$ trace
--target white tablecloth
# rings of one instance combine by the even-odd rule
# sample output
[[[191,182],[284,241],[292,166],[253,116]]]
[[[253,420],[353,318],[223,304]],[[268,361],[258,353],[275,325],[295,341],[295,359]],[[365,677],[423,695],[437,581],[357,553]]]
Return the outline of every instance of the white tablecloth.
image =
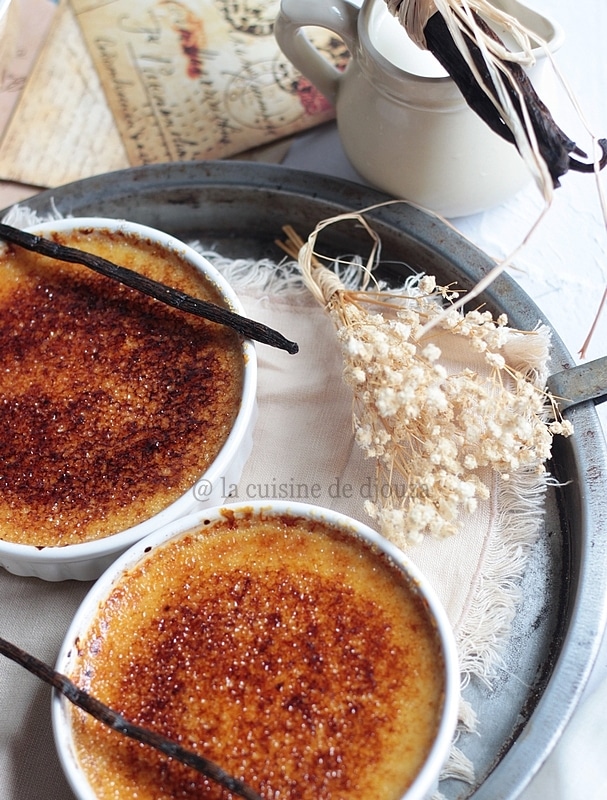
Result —
[[[509,273],[538,305],[573,356],[579,353],[607,284],[607,233],[593,176],[570,173],[563,178],[548,215],[516,260],[516,269],[509,269]],[[555,750],[522,795],[521,800],[604,800],[607,796],[607,772],[603,764],[607,749],[607,637],[603,644],[581,703]],[[534,0],[530,5],[559,22],[565,30],[565,43],[556,55],[556,62],[580,104],[589,127],[596,134],[607,137],[607,56],[604,49],[607,26],[607,5],[599,0]],[[536,188],[530,187],[500,207],[478,215],[452,220],[459,230],[490,255],[503,258],[521,241],[542,205]],[[362,182],[345,157],[334,125],[327,125],[299,138],[284,161],[285,165]],[[562,91],[558,90],[559,104],[550,108],[560,126],[586,150],[589,142]],[[586,355],[585,361],[607,354],[607,307]],[[603,428],[607,432],[607,404],[597,407]],[[607,174],[603,174],[600,182],[607,193]]]

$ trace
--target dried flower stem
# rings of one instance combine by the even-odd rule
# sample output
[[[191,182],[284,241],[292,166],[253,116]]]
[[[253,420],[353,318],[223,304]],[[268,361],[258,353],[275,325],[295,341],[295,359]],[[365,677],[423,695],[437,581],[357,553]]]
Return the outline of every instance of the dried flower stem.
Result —
[[[521,332],[508,328],[505,314],[494,320],[490,312],[477,310],[462,314],[453,304],[456,295],[450,287],[437,287],[433,276],[419,276],[400,292],[367,289],[375,264],[370,260],[361,269],[360,290],[347,289],[335,269],[326,267],[316,248],[317,235],[329,225],[344,219],[355,219],[371,230],[360,214],[345,214],[321,222],[304,243],[291,232],[286,252],[297,253],[303,279],[333,321],[344,359],[344,379],[353,391],[353,426],[356,443],[376,462],[377,495],[364,506],[386,536],[402,546],[420,541],[426,534],[441,538],[457,532],[466,514],[474,512],[479,501],[489,496],[485,473],[496,471],[506,480],[521,469],[545,475],[544,463],[550,454],[553,434],[571,435],[571,424],[558,418],[546,422],[549,412],[556,412],[556,403],[534,378],[508,362],[509,348],[523,337],[537,337],[537,332]],[[379,251],[379,240],[373,232],[373,259]]]

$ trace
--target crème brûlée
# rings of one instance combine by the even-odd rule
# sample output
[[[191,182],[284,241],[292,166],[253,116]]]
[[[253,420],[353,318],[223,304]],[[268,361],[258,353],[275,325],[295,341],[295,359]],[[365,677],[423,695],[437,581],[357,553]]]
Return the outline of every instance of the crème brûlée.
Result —
[[[227,515],[162,543],[118,577],[75,643],[68,674],[79,685],[135,723],[161,733],[209,759],[268,799],[299,800],[395,800],[402,797],[426,760],[439,726],[445,691],[445,667],[439,636],[424,599],[389,558],[361,539],[314,518],[258,515],[235,519]],[[72,706],[68,711],[78,763],[99,800],[164,800],[226,797],[225,790],[193,770],[111,730]]]
[[[77,264],[68,264],[4,244],[0,256],[0,534],[5,541],[41,547],[70,545],[100,539],[140,523],[167,507],[195,483],[215,458],[227,438],[240,407],[244,367],[243,345],[234,331],[170,307]],[[218,288],[180,254],[125,230],[79,229],[46,235],[59,243],[91,252],[187,293],[226,306]]]

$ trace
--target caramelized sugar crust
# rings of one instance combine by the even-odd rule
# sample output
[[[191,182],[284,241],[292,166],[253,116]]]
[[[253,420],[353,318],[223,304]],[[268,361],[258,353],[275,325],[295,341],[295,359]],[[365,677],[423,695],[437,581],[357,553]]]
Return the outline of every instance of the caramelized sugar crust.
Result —
[[[141,522],[169,505],[202,475],[225,442],[239,408],[243,375],[243,352],[237,335],[225,328],[180,312],[78,265],[65,264],[9,246],[0,262],[0,539],[40,547],[72,544],[101,538]],[[176,253],[169,257],[155,244],[122,233],[85,231],[53,235],[56,241],[94,253],[216,304],[223,302],[214,286]]]
[[[255,788],[265,798],[292,800],[396,800],[408,787],[424,761],[436,732],[444,694],[442,651],[423,600],[403,582],[392,563],[366,545],[320,523],[286,517],[223,522],[191,533],[154,551],[142,565],[125,574],[102,605],[89,632],[77,644],[79,655],[72,679],[134,722],[161,732],[214,761]],[[171,800],[175,798],[224,798],[217,786],[189,769],[135,743],[76,710],[72,716],[80,761],[99,799]]]

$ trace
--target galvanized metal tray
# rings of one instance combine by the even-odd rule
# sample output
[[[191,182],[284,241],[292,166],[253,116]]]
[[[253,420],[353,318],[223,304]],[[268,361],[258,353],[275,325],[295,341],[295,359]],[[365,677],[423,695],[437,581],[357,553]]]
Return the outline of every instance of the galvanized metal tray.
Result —
[[[544,533],[532,555],[523,580],[524,605],[517,612],[502,675],[491,689],[473,683],[466,691],[483,721],[482,737],[466,737],[460,745],[476,766],[479,781],[473,788],[451,780],[440,788],[450,800],[472,797],[476,800],[513,800],[518,797],[556,743],[577,704],[597,654],[607,615],[607,496],[604,483],[607,467],[604,438],[592,400],[580,401],[583,390],[566,412],[575,425],[576,436],[555,442],[552,470],[563,486],[549,491]],[[40,214],[118,216],[163,229],[185,240],[196,239],[229,257],[280,258],[282,254],[274,244],[283,224],[292,224],[304,237],[323,218],[349,211],[358,211],[388,198],[373,190],[340,180],[259,163],[223,161],[148,166],[100,176],[41,193],[26,204]],[[382,271],[388,279],[402,275],[404,261],[438,276],[438,280],[469,288],[493,265],[489,258],[448,226],[422,211],[401,204],[373,210],[369,216],[382,241]],[[513,280],[504,275],[481,297],[494,312],[506,312],[512,325],[530,330],[543,318],[541,312]],[[366,234],[351,225],[331,227],[323,238],[323,249],[338,253],[359,252],[369,244]],[[572,368],[574,361],[556,336],[550,361],[554,374]],[[604,394],[605,384],[600,383],[594,395]]]

